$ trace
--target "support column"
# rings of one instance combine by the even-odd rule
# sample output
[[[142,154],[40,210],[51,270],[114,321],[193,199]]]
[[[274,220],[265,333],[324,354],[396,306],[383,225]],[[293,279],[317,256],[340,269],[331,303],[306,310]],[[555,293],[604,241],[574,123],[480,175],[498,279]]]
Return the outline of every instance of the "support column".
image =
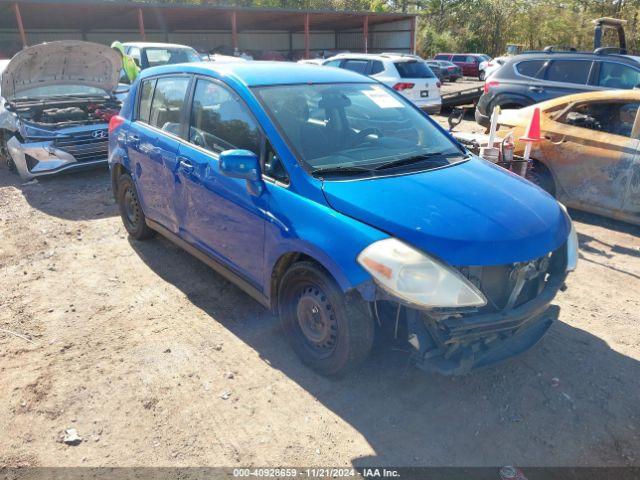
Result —
[[[304,56],[305,60],[310,58],[310,44],[309,40],[310,30],[310,15],[309,13],[305,13],[304,20],[304,46],[305,52]]]
[[[410,21],[410,45],[411,53],[414,54],[416,53],[416,17],[414,16],[413,15]]]
[[[146,41],[146,36],[145,29],[144,25],[143,12],[141,8],[138,8],[138,18],[139,30],[142,41]]]
[[[14,3],[13,8],[14,6],[14,11],[22,44],[23,48],[25,48],[28,46],[27,39],[22,20],[20,9],[18,3]]]
[[[232,47],[235,55],[238,51],[238,47],[237,28],[237,12],[232,10],[231,15],[231,23],[232,43]]]
[[[364,53],[368,53],[369,33],[369,19],[368,15],[364,17],[363,24],[363,45]]]

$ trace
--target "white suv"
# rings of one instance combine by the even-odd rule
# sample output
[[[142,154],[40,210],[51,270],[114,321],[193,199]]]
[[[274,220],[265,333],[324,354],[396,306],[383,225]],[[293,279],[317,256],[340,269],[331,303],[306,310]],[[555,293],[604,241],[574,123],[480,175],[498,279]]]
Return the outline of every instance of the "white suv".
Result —
[[[429,113],[436,114],[441,111],[440,81],[423,60],[414,55],[392,54],[339,54],[324,61],[323,65],[347,69],[373,78],[396,90],[420,108]]]

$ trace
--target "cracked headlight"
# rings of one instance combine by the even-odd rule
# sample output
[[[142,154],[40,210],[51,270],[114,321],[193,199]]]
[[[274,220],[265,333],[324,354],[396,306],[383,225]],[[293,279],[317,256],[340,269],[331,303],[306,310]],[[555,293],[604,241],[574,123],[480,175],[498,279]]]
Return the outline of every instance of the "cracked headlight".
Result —
[[[470,282],[458,272],[422,252],[415,249],[395,238],[388,238],[371,244],[360,253],[357,258],[358,263],[370,273],[381,287],[392,295],[406,302],[424,307],[477,307],[485,305],[487,301],[483,294]]]
[[[565,214],[570,224],[570,232],[567,241],[567,264],[566,271],[570,272],[575,270],[577,268],[578,256],[578,240],[577,233],[571,218],[568,213],[567,209],[562,203],[558,202]]]

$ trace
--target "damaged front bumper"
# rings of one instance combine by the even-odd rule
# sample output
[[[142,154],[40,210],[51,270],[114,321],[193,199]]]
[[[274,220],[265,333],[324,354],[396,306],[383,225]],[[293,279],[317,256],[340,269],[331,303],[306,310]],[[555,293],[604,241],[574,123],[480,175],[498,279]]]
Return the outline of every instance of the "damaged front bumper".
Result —
[[[507,312],[501,312],[436,319],[427,313],[416,310],[408,310],[407,315],[408,340],[414,350],[415,364],[422,369],[447,375],[458,375],[495,364],[523,353],[535,345],[544,335],[558,317],[559,307],[550,304],[564,282],[565,275],[547,283],[540,295],[528,302]]]
[[[489,302],[484,307],[460,309],[424,309],[404,303],[379,288],[373,287],[375,292],[360,290],[364,298],[374,298],[374,312],[381,326],[392,325],[395,337],[406,339],[412,351],[412,358],[416,366],[426,371],[449,375],[460,375],[504,361],[527,351],[539,341],[558,317],[559,308],[551,304],[558,291],[563,289],[567,274],[567,243],[557,250],[535,260],[506,265],[461,268],[460,272],[482,291]]]
[[[24,180],[29,180],[40,176],[56,174],[64,171],[90,168],[99,165],[107,165],[108,137],[105,125],[104,129],[75,132],[71,134],[57,137],[53,139],[20,141],[16,135],[7,140],[7,150],[20,177]]]

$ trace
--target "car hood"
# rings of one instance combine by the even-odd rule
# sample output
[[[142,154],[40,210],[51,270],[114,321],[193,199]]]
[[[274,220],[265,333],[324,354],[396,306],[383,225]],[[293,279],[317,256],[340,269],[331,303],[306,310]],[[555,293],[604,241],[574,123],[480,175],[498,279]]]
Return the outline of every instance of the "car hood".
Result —
[[[5,99],[11,100],[21,93],[33,88],[46,86],[61,85],[81,85],[99,88],[109,93],[117,86],[120,71],[122,67],[120,55],[112,49],[104,45],[94,43],[78,41],[57,41],[36,45],[22,50],[13,57],[2,74],[2,81],[0,90]]]
[[[455,266],[499,265],[535,259],[558,248],[565,242],[569,234],[570,224],[557,201],[544,191],[525,180],[499,167],[474,157],[469,161],[448,167],[420,173],[359,180],[323,182],[323,190],[328,203],[337,211],[375,227]]]

